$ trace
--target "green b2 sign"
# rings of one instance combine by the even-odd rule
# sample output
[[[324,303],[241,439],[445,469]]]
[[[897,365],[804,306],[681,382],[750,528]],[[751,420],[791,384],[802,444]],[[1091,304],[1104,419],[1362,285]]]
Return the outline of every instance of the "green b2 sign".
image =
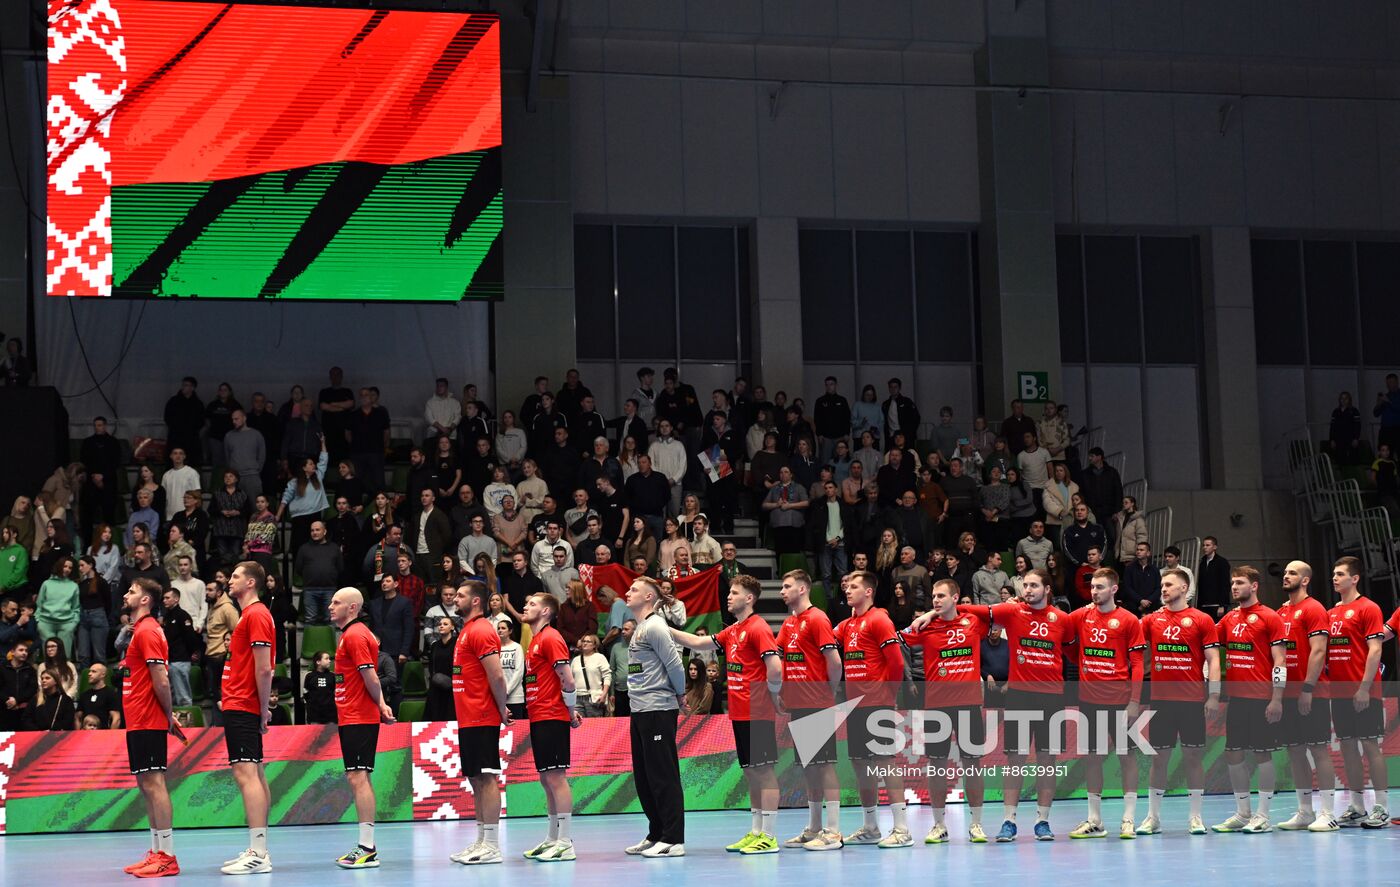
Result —
[[[1018,371],[1016,375],[1017,383],[1017,397],[1025,403],[1042,403],[1050,399],[1050,394],[1048,386],[1048,373],[1037,371]]]

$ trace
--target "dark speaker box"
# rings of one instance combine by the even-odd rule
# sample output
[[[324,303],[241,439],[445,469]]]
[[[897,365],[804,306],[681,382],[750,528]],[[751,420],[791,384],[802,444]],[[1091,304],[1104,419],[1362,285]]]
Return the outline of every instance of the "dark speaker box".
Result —
[[[49,387],[0,387],[0,508],[8,514],[16,495],[35,496],[53,470],[69,461],[68,414],[56,389]]]

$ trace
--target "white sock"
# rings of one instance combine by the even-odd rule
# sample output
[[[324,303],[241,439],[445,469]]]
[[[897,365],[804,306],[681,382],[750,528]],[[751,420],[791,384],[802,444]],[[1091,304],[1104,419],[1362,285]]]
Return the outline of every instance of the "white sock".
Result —
[[[157,850],[173,856],[174,854],[173,829],[165,829],[157,831]]]
[[[1375,794],[1376,804],[1388,811],[1389,807],[1388,800],[1388,790],[1376,790]]]
[[[944,825],[944,822],[946,807],[932,807],[933,821],[935,825]]]
[[[157,829],[151,827],[150,832],[150,850],[153,852],[159,852],[159,842]]]
[[[1087,793],[1088,805],[1088,820],[1097,823],[1102,823],[1101,807],[1102,797],[1101,793],[1091,793]]]
[[[822,801],[808,801],[809,818],[808,829],[814,832],[820,830],[822,826]]]
[[[836,801],[830,801],[826,803],[825,816],[826,828],[833,831],[840,831],[840,804]]]
[[[1050,811],[1050,805],[1037,805],[1037,822],[1048,822]]]
[[[761,814],[759,808],[751,808],[751,833],[759,833],[762,831]]]
[[[776,833],[776,821],[777,811],[760,811],[761,824],[760,833],[774,837]]]
[[[359,825],[359,844],[366,849],[373,849],[376,847],[374,833],[375,824],[372,822],[361,822]]]
[[[893,814],[893,827],[907,829],[906,810],[906,803],[902,801],[898,802],[891,802],[890,806]]]
[[[1314,809],[1312,791],[1303,789],[1295,789],[1295,794],[1297,798],[1299,812],[1306,813],[1312,813]]]
[[[982,825],[982,820],[983,808],[980,806],[969,806],[970,825]]]
[[[1270,814],[1270,806],[1274,793],[1273,791],[1267,791],[1261,790],[1259,793],[1259,801],[1257,813],[1267,818]]]
[[[1160,818],[1161,804],[1165,794],[1165,789],[1149,787],[1149,816]]]
[[[1247,765],[1242,762],[1238,764],[1229,764],[1227,768],[1237,807],[1237,814],[1247,818],[1250,814],[1249,801],[1249,774]]]
[[[1319,790],[1320,799],[1320,806],[1323,811],[1335,815],[1335,811],[1334,807],[1335,801],[1335,790],[1330,788]]]
[[[863,806],[862,810],[864,817],[864,828],[878,828],[877,811],[879,806]]]
[[[549,814],[548,819],[548,827],[547,840],[552,841],[556,840],[558,836],[558,821],[557,814]]]
[[[260,854],[266,855],[267,851],[267,845],[266,838],[267,830],[264,826],[263,828],[249,828],[250,841],[249,845],[251,849]]]
[[[492,847],[499,847],[499,842],[498,834],[499,832],[499,824],[486,824],[482,823],[479,828],[479,834],[482,842],[486,845]]]
[[[1366,809],[1364,789],[1360,791],[1349,791],[1349,803],[1351,808],[1361,811]]]
[[[1003,806],[1004,812],[1004,819],[1013,823],[1016,821],[1017,807],[1017,803],[1013,801],[1011,802],[1004,802]]]
[[[1123,817],[1135,820],[1136,816],[1136,808],[1138,796],[1138,792],[1125,792],[1123,797],[1124,805],[1124,810]]]
[[[1202,816],[1203,799],[1204,789],[1190,789],[1188,792],[1190,807],[1190,816],[1198,817]]]
[[[564,841],[570,841],[570,836],[571,812],[557,813],[555,819],[556,819],[555,836],[557,840]]]
[[[1258,780],[1260,800],[1258,813],[1268,818],[1270,804],[1276,788],[1276,770],[1273,761],[1269,760],[1258,764]]]

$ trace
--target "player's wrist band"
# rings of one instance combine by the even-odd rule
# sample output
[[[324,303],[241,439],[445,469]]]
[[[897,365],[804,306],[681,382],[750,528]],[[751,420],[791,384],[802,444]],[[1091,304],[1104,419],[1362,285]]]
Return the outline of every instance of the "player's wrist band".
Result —
[[[562,691],[563,702],[567,708],[571,713],[577,704],[577,697],[575,691]]]
[[[1208,689],[1209,695],[1219,697],[1221,694],[1222,685],[1220,680],[1213,680],[1208,682]]]
[[[1281,688],[1286,686],[1287,682],[1287,671],[1285,667],[1277,666],[1272,669],[1272,686],[1275,688]]]
[[[1313,682],[1304,682],[1302,685],[1302,692],[1310,694],[1314,693],[1316,686]]]
[[[771,695],[776,696],[780,694],[782,686],[782,678],[772,679],[767,681],[767,686]]]

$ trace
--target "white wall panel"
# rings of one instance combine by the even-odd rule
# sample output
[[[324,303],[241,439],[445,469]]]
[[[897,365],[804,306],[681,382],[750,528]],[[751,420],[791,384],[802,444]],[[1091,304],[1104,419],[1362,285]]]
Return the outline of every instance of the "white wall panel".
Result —
[[[1144,464],[1143,394],[1140,367],[1092,366],[1089,371],[1090,387],[1089,393],[1092,424],[1104,427],[1107,433],[1104,449],[1107,455],[1121,450],[1126,456],[1125,481],[1142,475]]]
[[[1201,457],[1199,391],[1196,369],[1191,367],[1149,367],[1146,371],[1147,404],[1144,413],[1147,446],[1145,475],[1129,466],[1125,482],[1146,476],[1150,489],[1188,490],[1201,488],[1203,475]]]

